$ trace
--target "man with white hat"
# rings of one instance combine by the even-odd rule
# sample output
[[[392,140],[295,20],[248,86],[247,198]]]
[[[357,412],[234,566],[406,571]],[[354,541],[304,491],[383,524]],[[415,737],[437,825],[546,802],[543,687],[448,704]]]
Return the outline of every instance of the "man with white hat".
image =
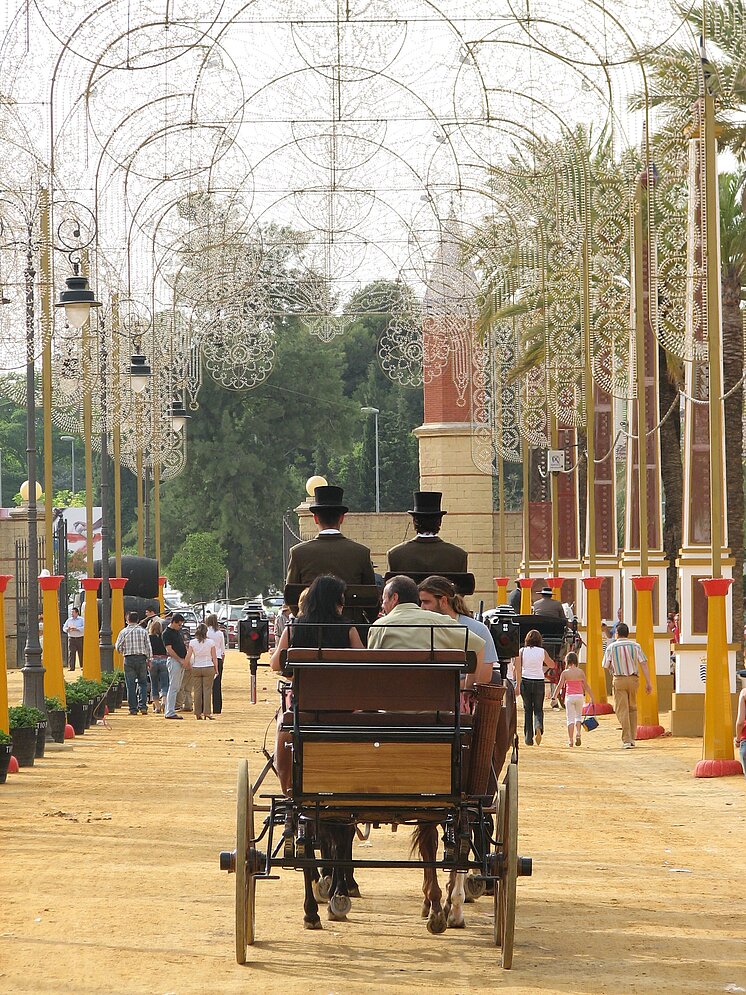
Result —
[[[540,616],[554,618],[565,622],[566,618],[563,606],[561,602],[553,599],[553,592],[550,587],[546,586],[540,591],[541,597],[532,605],[532,614]]]

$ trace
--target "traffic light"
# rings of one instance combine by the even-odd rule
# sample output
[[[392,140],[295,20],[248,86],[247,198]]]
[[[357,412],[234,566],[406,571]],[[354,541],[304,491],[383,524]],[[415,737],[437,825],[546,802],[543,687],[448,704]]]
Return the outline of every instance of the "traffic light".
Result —
[[[239,650],[244,653],[250,658],[256,659],[269,650],[269,619],[252,616],[239,621]]]

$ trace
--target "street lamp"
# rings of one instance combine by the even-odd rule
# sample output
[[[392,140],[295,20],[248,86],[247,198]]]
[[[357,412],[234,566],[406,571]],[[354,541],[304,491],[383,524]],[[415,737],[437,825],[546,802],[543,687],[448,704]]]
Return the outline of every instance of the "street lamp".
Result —
[[[70,442],[71,446],[71,493],[75,494],[75,448],[74,450],[75,437],[64,435],[59,437],[61,441]]]
[[[361,413],[367,416],[373,415],[375,420],[375,509],[376,513],[380,513],[380,474],[379,451],[379,418],[380,410],[374,407],[362,406],[360,409]]]
[[[147,387],[150,381],[151,375],[151,369],[147,363],[146,357],[139,353],[134,353],[131,357],[131,362],[129,372],[133,392],[140,395]]]
[[[187,414],[186,410],[182,401],[178,399],[169,404],[167,413],[171,420],[171,427],[177,433],[182,431],[185,427],[187,422],[191,416]]]

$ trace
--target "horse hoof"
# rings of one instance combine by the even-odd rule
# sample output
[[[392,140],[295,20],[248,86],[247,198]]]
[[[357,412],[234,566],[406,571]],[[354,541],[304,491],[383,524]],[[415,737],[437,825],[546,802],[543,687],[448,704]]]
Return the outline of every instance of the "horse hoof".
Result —
[[[304,929],[309,930],[322,930],[322,924],[320,919],[316,919],[318,920],[310,921],[304,920]]]
[[[445,914],[441,911],[437,912],[432,911],[429,916],[427,923],[427,928],[430,933],[436,935],[445,932],[447,928],[447,922]]]
[[[350,898],[354,898],[358,899],[361,898],[361,894],[358,885],[353,886],[348,888],[348,894]]]
[[[319,904],[323,904],[328,901],[329,891],[328,886],[324,886],[323,880],[312,882],[312,892],[315,899]]]
[[[323,876],[317,881],[312,883],[312,890],[317,902],[324,903],[328,902],[331,889],[331,877],[327,875],[328,876]]]
[[[450,929],[464,929],[466,924],[463,916],[460,921],[456,921],[449,918],[447,922],[447,927]]]
[[[328,914],[328,918],[337,921],[344,921],[352,906],[350,899],[347,895],[334,895],[329,899]]]
[[[464,881],[465,899],[468,902],[474,901],[480,898],[485,894],[486,888],[486,882],[471,875],[467,875]]]

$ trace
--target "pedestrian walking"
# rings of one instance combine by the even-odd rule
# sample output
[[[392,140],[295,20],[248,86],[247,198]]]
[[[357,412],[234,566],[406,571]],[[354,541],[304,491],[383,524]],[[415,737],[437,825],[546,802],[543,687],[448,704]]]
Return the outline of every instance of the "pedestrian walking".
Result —
[[[158,617],[152,617],[148,625],[147,630],[153,655],[150,666],[151,695],[154,709],[157,713],[164,712],[169,684],[168,661],[168,656],[162,635],[162,625]]]
[[[167,663],[169,678],[169,685],[166,700],[166,707],[165,718],[179,720],[183,717],[176,714],[177,697],[187,665],[186,660],[187,650],[181,630],[184,623],[184,616],[179,613],[175,613],[171,617],[169,624],[163,631],[162,638],[168,657]]]
[[[193,676],[194,709],[196,717],[199,721],[203,718],[213,720],[211,712],[212,685],[218,673],[218,668],[215,644],[208,636],[208,630],[206,624],[202,623],[197,626],[194,638],[190,640],[187,650],[186,662],[191,668]]]
[[[559,681],[552,697],[554,702],[564,688],[568,739],[568,747],[581,746],[582,711],[586,694],[591,703],[595,702],[584,672],[580,667],[577,654],[571,650],[566,656],[564,662],[564,668],[560,676]]]
[[[639,643],[629,637],[629,629],[626,623],[621,621],[617,623],[614,641],[610,642],[603,657],[602,666],[612,674],[612,685],[614,697],[615,713],[621,724],[623,749],[634,749],[637,729],[637,695],[639,684],[639,671],[642,670],[646,683],[645,688],[648,695],[652,690],[646,657]]]
[[[148,663],[152,658],[151,644],[147,634],[139,625],[139,614],[134,611],[128,613],[127,620],[128,624],[121,630],[116,639],[115,648],[124,657],[124,672],[128,706],[131,715],[147,714],[147,683]]]
[[[533,628],[527,633],[516,664],[516,676],[518,692],[523,697],[524,709],[524,736],[526,745],[540,744],[543,736],[544,726],[543,704],[545,693],[545,671],[553,667],[554,662],[544,648],[541,633]]]
[[[72,607],[69,616],[63,625],[63,632],[67,635],[68,643],[68,648],[67,661],[69,670],[74,671],[76,664],[76,659],[78,659],[82,671],[83,665],[83,644],[84,622],[77,607]]]
[[[208,633],[208,638],[212,640],[215,645],[218,667],[218,672],[212,686],[212,710],[214,714],[222,714],[222,678],[226,648],[224,635],[219,626],[216,614],[210,614],[205,621]]]

